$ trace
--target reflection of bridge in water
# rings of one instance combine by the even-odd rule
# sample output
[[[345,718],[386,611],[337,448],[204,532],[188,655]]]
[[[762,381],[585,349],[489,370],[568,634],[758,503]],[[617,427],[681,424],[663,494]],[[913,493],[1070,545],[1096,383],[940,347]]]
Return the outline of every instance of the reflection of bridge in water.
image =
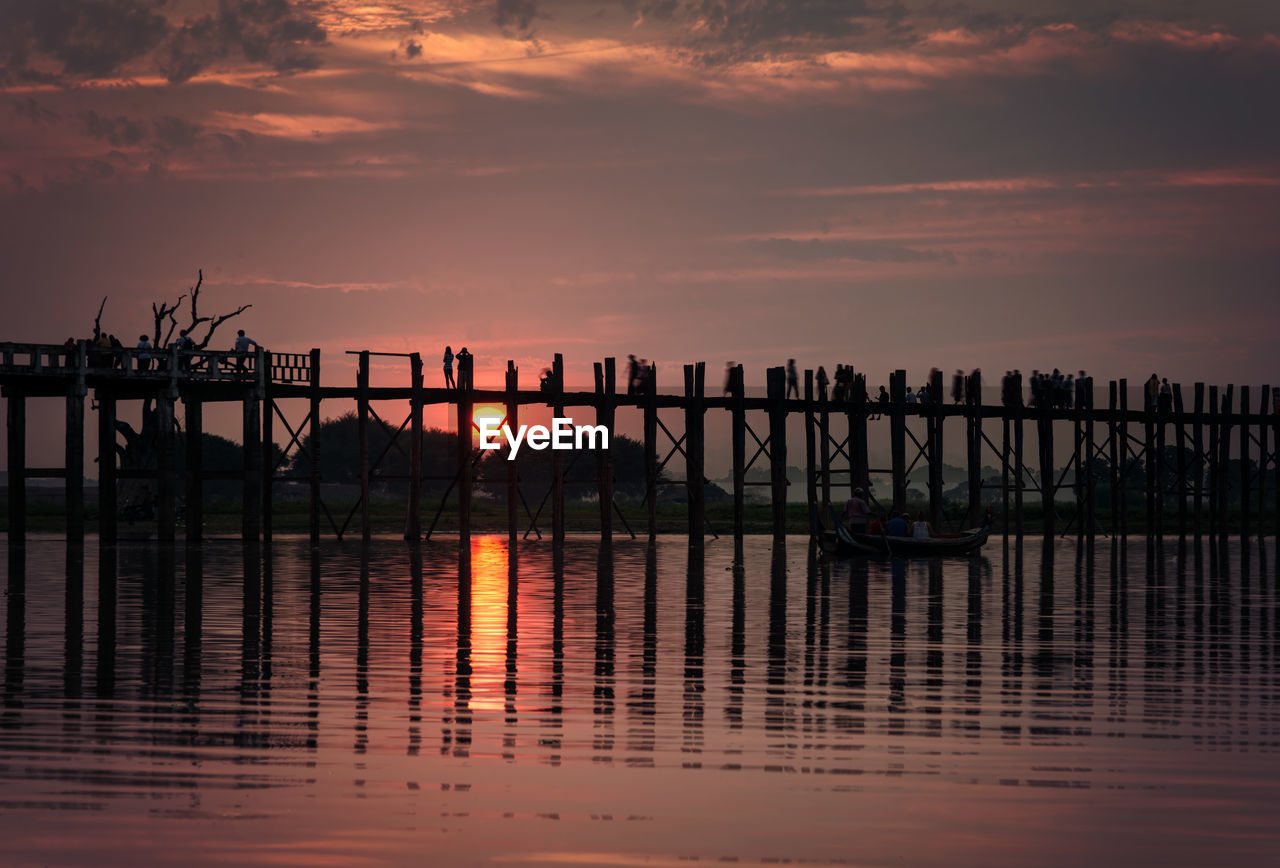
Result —
[[[705,423],[707,411],[728,411],[732,444],[733,535],[744,533],[746,488],[758,484],[770,490],[772,532],[777,539],[787,531],[788,416],[802,416],[806,497],[810,504],[828,503],[883,473],[891,477],[891,494],[881,506],[899,513],[906,507],[908,473],[926,467],[930,518],[943,525],[943,444],[947,422],[964,427],[968,526],[976,525],[995,493],[1003,533],[1021,537],[1026,519],[1038,516],[1045,533],[1128,534],[1135,501],[1143,501],[1142,528],[1149,533],[1212,534],[1225,540],[1230,520],[1244,538],[1265,532],[1268,513],[1280,524],[1280,485],[1276,485],[1280,400],[1264,385],[1254,411],[1249,387],[1194,385],[1189,407],[1174,383],[1171,412],[1129,408],[1127,381],[1110,381],[1107,407],[1096,407],[1093,379],[1078,380],[1072,409],[982,404],[979,376],[968,378],[965,403],[907,403],[905,371],[891,373],[888,403],[868,401],[861,379],[852,399],[837,401],[815,392],[813,371],[804,371],[802,398],[788,399],[784,368],[768,368],[764,396],[747,396],[742,365],[730,370],[723,397],[706,395],[705,363],[683,366],[683,393],[661,393],[656,370],[639,394],[618,394],[614,358],[595,363],[594,391],[566,391],[562,357],[557,353],[551,375],[539,390],[520,390],[518,369],[508,361],[505,390],[426,388],[420,354],[360,352],[355,386],[322,386],[320,350],[308,354],[162,351],[142,365],[134,349],[94,356],[85,341],[77,347],[0,343],[0,385],[8,402],[9,536],[21,542],[26,534],[26,480],[51,477],[65,480],[67,533],[72,540],[84,538],[84,400],[91,390],[98,413],[99,533],[103,546],[117,541],[119,480],[139,477],[155,484],[157,537],[166,542],[177,538],[181,481],[188,543],[201,539],[205,481],[232,478],[241,482],[242,535],[247,539],[272,536],[274,491],[279,483],[303,483],[309,490],[309,530],[314,544],[329,530],[341,539],[357,521],[365,539],[372,533],[370,483],[394,480],[406,482],[405,537],[423,537],[423,408],[435,404],[453,408],[460,430],[469,430],[477,404],[501,405],[514,430],[522,406],[593,409],[596,423],[613,432],[618,409],[634,408],[642,414],[647,535],[656,535],[658,487],[675,484],[687,488],[689,542],[699,545],[709,530],[705,508]],[[318,448],[322,401],[355,401],[358,419],[360,496],[347,510],[330,508],[323,495],[325,459]],[[551,480],[547,492],[525,492],[510,461],[505,478],[508,537],[540,535],[543,507],[550,501],[552,538],[564,541],[566,482],[578,456],[552,451]],[[233,472],[204,470],[201,448],[204,403],[239,402],[243,413],[243,468]],[[63,397],[66,407],[65,465],[33,468],[26,463],[28,400]],[[122,468],[116,460],[120,401],[151,402],[157,433],[154,467]],[[461,437],[448,488],[424,534],[429,538],[449,496],[456,496],[460,536],[470,538],[473,479],[481,452]],[[594,451],[600,536],[613,537],[615,515],[633,537],[631,524],[615,500],[611,451]],[[371,356],[402,357],[408,364],[408,386],[370,386]],[[888,425],[891,466],[874,468],[868,462],[868,425]],[[409,470],[404,478],[378,472],[392,448],[405,451]],[[397,425],[381,417],[371,402],[407,402],[407,416]],[[1071,446],[1060,469],[1054,434],[1066,429]],[[1070,520],[1060,529],[1054,510],[1070,496]],[[1026,427],[1033,428],[1037,455],[1029,462],[1024,446]],[[275,455],[276,420],[289,436],[282,455]],[[304,459],[305,475],[291,475],[283,466],[288,458]],[[769,465],[768,483],[747,478],[757,463]],[[471,383],[470,359],[459,359],[459,383]],[[378,456],[371,453],[371,430],[388,441]],[[658,479],[683,458],[683,479]],[[1000,479],[983,479],[984,460],[999,468]],[[175,454],[184,447],[185,478],[179,481]],[[183,405],[184,437],[175,423],[177,402]],[[935,371],[929,389],[942,396],[941,374]]]
[[[1087,546],[1011,546],[992,559],[832,563],[757,540],[730,562],[728,549],[684,552],[674,546],[614,547],[574,541],[562,550],[522,546],[517,558],[492,536],[466,549],[379,546],[318,551],[297,540],[266,546],[221,543],[187,551],[184,570],[171,548],[127,545],[101,553],[95,600],[86,605],[84,548],[67,545],[65,623],[27,628],[27,611],[47,612],[61,590],[48,574],[57,545],[43,540],[28,592],[26,555],[16,547],[9,556],[3,726],[41,763],[41,737],[93,721],[95,752],[133,751],[134,744],[181,746],[221,737],[234,719],[235,741],[209,742],[209,758],[251,767],[253,776],[290,773],[280,755],[330,745],[349,733],[352,754],[429,752],[553,764],[577,762],[818,774],[938,775],[964,782],[1103,788],[1150,785],[1147,753],[1181,750],[1268,755],[1277,748],[1277,584],[1268,577],[1268,552],[1171,544]],[[72,745],[54,738],[54,761]],[[23,701],[61,693],[59,703]],[[23,770],[10,764],[0,782]]]

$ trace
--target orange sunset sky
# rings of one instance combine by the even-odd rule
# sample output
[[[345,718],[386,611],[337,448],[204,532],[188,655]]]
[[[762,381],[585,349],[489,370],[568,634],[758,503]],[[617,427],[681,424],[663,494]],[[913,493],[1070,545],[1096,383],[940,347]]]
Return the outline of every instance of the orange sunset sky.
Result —
[[[52,341],[88,336],[99,300],[109,295],[103,326],[131,343],[149,325],[152,300],[175,300],[204,268],[203,313],[254,304],[237,322],[271,350],[323,349],[335,376],[346,378],[344,349],[423,350],[434,377],[441,347],[468,345],[477,358],[477,385],[499,385],[506,359],[516,359],[528,384],[556,350],[566,354],[570,383],[589,383],[592,360],[634,352],[666,367],[706,359],[714,392],[725,359],[746,363],[749,385],[763,385],[763,369],[793,355],[804,368],[852,361],[876,385],[898,366],[920,383],[929,369],[1069,368],[1139,382],[1155,369],[1174,380],[1257,383],[1276,381],[1280,194],[1280,7],[1250,2],[879,2],[875,0],[531,0],[395,2],[344,0],[0,0],[0,340]],[[399,369],[379,369],[374,378],[405,380]]]

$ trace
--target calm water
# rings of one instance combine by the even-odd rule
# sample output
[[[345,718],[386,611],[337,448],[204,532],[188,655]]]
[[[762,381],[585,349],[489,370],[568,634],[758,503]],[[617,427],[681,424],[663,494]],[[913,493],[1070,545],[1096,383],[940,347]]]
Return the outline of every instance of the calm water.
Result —
[[[78,557],[58,541],[31,541],[24,560],[8,557],[0,744],[0,863],[23,864],[526,864],[619,866],[706,863],[836,865],[1280,865],[1280,733],[1277,565],[1272,551],[1148,549],[1140,539],[1086,553],[1069,541],[1046,553],[1037,540],[1020,553],[994,542],[983,559],[813,563],[801,538],[776,554],[768,538],[748,538],[739,568],[730,542],[713,542],[695,559],[679,537],[648,546],[571,541],[558,563],[547,544],[529,544],[510,559],[503,536],[475,539],[468,566],[451,540],[412,551],[399,541],[326,547],[313,559],[305,540],[278,540],[269,551],[213,542],[197,557],[126,545],[106,564],[92,545]]]

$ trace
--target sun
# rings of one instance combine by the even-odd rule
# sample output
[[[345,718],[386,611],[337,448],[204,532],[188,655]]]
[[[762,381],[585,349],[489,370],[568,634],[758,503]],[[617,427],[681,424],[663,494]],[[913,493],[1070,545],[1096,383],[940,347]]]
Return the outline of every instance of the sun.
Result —
[[[502,422],[506,421],[506,408],[500,405],[490,404],[481,404],[474,407],[472,414],[472,433],[474,437],[479,433],[479,420],[486,420],[495,426],[500,426]]]

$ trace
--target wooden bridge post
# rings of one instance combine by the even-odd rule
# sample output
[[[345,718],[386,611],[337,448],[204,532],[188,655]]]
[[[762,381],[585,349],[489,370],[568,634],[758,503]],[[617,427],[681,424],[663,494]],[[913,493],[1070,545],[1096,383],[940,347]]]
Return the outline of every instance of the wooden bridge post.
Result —
[[[1120,466],[1121,454],[1118,439],[1118,390],[1116,381],[1112,379],[1109,383],[1108,449],[1109,462],[1110,510],[1109,531],[1113,537],[1119,533],[1120,521],[1120,490],[1122,475]]]
[[[1250,536],[1249,527],[1251,516],[1250,503],[1250,467],[1249,463],[1250,441],[1250,426],[1248,417],[1250,401],[1250,387],[1242,384],[1240,391],[1239,465],[1240,499],[1240,541],[1242,546],[1247,544]]]
[[[905,370],[896,370],[890,374],[890,391],[891,401],[889,409],[890,417],[892,492],[892,510],[894,514],[900,514],[905,510],[906,492],[905,427]]]
[[[609,439],[613,438],[615,417],[616,363],[614,358],[608,357],[601,363],[594,363],[596,399],[596,425],[606,427]],[[612,450],[607,448],[597,448],[596,456],[597,485],[601,539],[606,542],[611,541],[613,532],[613,479]]]
[[[516,462],[508,460],[506,464],[508,537],[508,560],[514,559],[518,540],[519,479]],[[513,360],[508,360],[505,385],[506,391],[506,408],[507,424],[513,432],[519,427],[519,400],[518,370]]]
[[[1219,446],[1220,450],[1219,463],[1218,484],[1220,503],[1218,533],[1220,544],[1225,545],[1229,530],[1230,502],[1230,491],[1229,466],[1231,447],[1231,416],[1234,403],[1234,384],[1226,384],[1222,399],[1222,410],[1219,416]]]
[[[656,362],[652,362],[645,385],[643,427],[644,425],[644,447],[647,524],[648,539],[651,543],[656,541],[657,514],[656,491],[658,473],[657,460],[657,405]]]
[[[85,532],[84,509],[84,401],[86,392],[83,383],[77,383],[66,397],[65,462],[64,498],[66,514],[66,531],[68,543],[83,543]]]
[[[1148,395],[1143,411],[1144,421],[1145,487],[1146,515],[1146,536],[1149,538],[1157,535],[1157,465],[1155,427],[1158,413],[1157,404],[1151,403],[1151,399]]]
[[[552,460],[552,533],[554,545],[563,545],[565,532],[564,499],[564,475],[562,457],[562,452],[558,450],[551,450]],[[553,378],[555,393],[555,403],[553,407],[553,416],[558,418],[564,415],[564,365],[562,353],[555,353],[553,361]]]
[[[1270,455],[1268,443],[1269,439],[1268,410],[1270,405],[1271,389],[1270,385],[1263,385],[1259,403],[1258,438],[1259,457],[1258,466],[1258,500],[1257,533],[1261,545],[1265,531],[1264,517],[1266,509],[1266,473]]]
[[[1085,378],[1074,380],[1074,390],[1071,415],[1072,427],[1072,444],[1073,493],[1075,509],[1074,516],[1077,541],[1083,541],[1086,531],[1085,523],[1087,507],[1085,501],[1086,492],[1082,464],[1082,449],[1085,433],[1085,420],[1088,415],[1084,397]]]
[[[186,501],[185,520],[185,538],[188,546],[197,546],[202,541],[203,519],[203,436],[202,403],[196,395],[190,392],[184,396],[185,446],[185,497]]]
[[[810,526],[813,530],[812,516],[818,502],[818,487],[817,446],[815,436],[814,390],[813,369],[806,369],[804,375],[804,393],[805,409],[804,413],[806,458],[806,494],[809,506]]]
[[[943,424],[944,426],[942,375],[940,370],[932,369],[930,376],[929,388],[931,395],[926,411],[928,455],[928,487],[930,522],[937,531],[941,532],[943,515],[942,504]],[[970,439],[972,438],[972,427],[968,426],[967,432]],[[972,458],[972,443],[970,442],[968,455]]]
[[[321,418],[321,400],[322,396],[320,383],[321,357],[319,348],[312,348],[310,352],[309,377],[309,438],[310,446],[309,479],[309,521],[310,543],[312,547],[318,546],[320,541],[321,485],[320,442]]]
[[[244,540],[255,541],[259,539],[261,516],[262,463],[261,458],[261,403],[256,389],[247,387],[242,397],[242,536]]]
[[[1015,538],[1020,541],[1024,535],[1023,494],[1025,483],[1024,444],[1024,419],[1026,412],[1023,397],[1021,373],[1015,375],[1015,387],[1018,399],[1013,413],[1014,457],[1014,503]]]
[[[1130,449],[1127,428],[1128,404],[1127,378],[1120,378],[1118,387],[1119,403],[1119,414],[1117,418],[1116,437],[1119,445],[1118,488],[1119,534],[1126,538],[1128,534],[1128,524],[1127,489]]]
[[[99,546],[113,546],[117,543],[118,513],[116,434],[117,406],[115,394],[99,386],[95,391],[99,409],[98,445],[99,465]]]
[[[1203,382],[1196,382],[1193,388],[1192,447],[1194,453],[1192,469],[1193,474],[1192,481],[1192,522],[1195,539],[1199,540],[1202,534],[1202,521],[1205,472],[1203,432],[1203,407],[1205,388]]]
[[[10,546],[24,546],[26,541],[26,414],[26,396],[10,387],[7,391],[8,505],[8,539]]]
[[[474,389],[473,357],[464,357],[458,365],[457,396],[458,502],[459,546],[470,555],[472,489],[472,469],[473,449],[472,440]],[[553,449],[553,454],[559,453]]]
[[[261,395],[261,451],[262,473],[261,494],[262,537],[265,543],[270,544],[273,534],[273,503],[275,471],[274,417],[276,411],[272,386],[272,353],[268,351],[259,351]]]
[[[786,414],[785,397],[785,368],[774,367],[767,370],[767,396],[768,400],[771,490],[773,536],[775,541],[784,540],[786,532],[787,484]]]
[[[370,467],[369,448],[369,424],[370,408],[369,395],[370,373],[370,351],[364,350],[359,353],[357,380],[358,462],[362,539],[367,542],[371,539]],[[463,364],[459,363],[459,383],[466,377],[461,370]],[[461,425],[459,431],[459,443],[463,439],[463,435]]]
[[[1185,452],[1186,446],[1186,421],[1184,403],[1179,383],[1173,383],[1172,388],[1175,444],[1176,452],[1175,461],[1178,533],[1180,538],[1185,538],[1187,530],[1187,491],[1186,478],[1188,469]]]
[[[1049,405],[1043,404],[1039,409],[1037,421],[1037,432],[1039,459],[1039,468],[1042,510],[1043,536],[1047,539],[1053,538],[1055,531],[1055,517],[1054,439],[1052,410]]]
[[[1009,532],[1010,502],[1010,468],[1011,452],[1010,407],[1006,402],[1002,408],[1001,420],[1002,424],[1001,461],[1002,520],[1001,525],[1003,538],[1007,539]]]
[[[1095,403],[1093,377],[1087,377],[1080,393],[1085,409],[1085,428],[1084,435],[1087,446],[1085,464],[1085,487],[1087,528],[1086,535],[1090,541],[1094,540],[1096,528],[1096,475],[1094,471],[1095,447],[1094,449],[1095,423],[1094,405]]]
[[[817,423],[819,440],[818,457],[820,464],[821,503],[825,506],[831,504],[831,470],[829,393],[823,392],[817,396],[819,402],[818,419]],[[851,467],[850,487],[857,487],[857,482],[853,479]]]
[[[730,372],[732,401],[731,414],[732,466],[734,509],[734,541],[741,541],[744,535],[745,515],[745,443],[746,433],[745,410],[745,387],[743,366],[739,363]]]
[[[867,426],[868,406],[868,399],[865,388],[855,390],[852,402],[849,403],[847,412],[848,436],[846,446],[848,450],[850,477],[850,497],[854,489],[861,487],[870,488],[869,470]]]
[[[980,371],[975,370],[966,380],[967,457],[968,473],[968,510],[966,526],[976,528],[983,520],[982,488],[982,441],[983,434],[982,401],[982,379]],[[941,395],[941,372],[938,371],[938,385],[934,394]]]
[[[1219,423],[1220,402],[1217,385],[1209,385],[1208,390],[1207,451],[1206,455],[1207,459],[1206,480],[1208,491],[1208,535],[1212,538],[1216,537],[1220,518],[1219,485],[1220,428]]]
[[[173,544],[176,534],[176,479],[174,423],[174,394],[166,389],[156,396],[155,407],[156,418],[157,474],[156,504],[157,538],[159,542]]]
[[[684,365],[686,403],[685,408],[686,437],[685,441],[688,497],[688,523],[689,545],[701,547],[704,534],[705,518],[704,465],[704,413],[703,402],[705,382],[705,363],[700,362],[695,365]]]
[[[411,392],[410,403],[410,443],[408,493],[409,498],[404,535],[405,540],[415,541],[421,539],[421,496],[423,441],[423,405],[424,374],[421,354],[416,352],[410,355]]]

